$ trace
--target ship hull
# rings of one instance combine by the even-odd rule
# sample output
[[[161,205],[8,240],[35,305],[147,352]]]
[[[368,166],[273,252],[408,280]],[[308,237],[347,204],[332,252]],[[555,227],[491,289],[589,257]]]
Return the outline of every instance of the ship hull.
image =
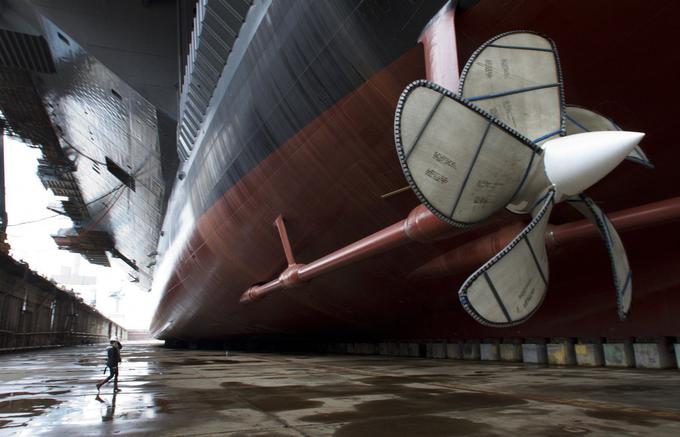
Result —
[[[505,224],[516,222],[519,217],[504,213],[486,225],[458,231],[453,237],[433,243],[412,243],[372,257],[249,304],[238,303],[247,288],[276,278],[288,264],[273,220],[283,215],[296,262],[308,263],[403,219],[419,202],[410,191],[382,197],[406,185],[393,145],[393,114],[399,94],[409,82],[426,76],[424,49],[415,43],[419,31],[434,13],[415,6],[398,11],[381,9],[380,1],[363,10],[336,2],[338,10],[310,9],[303,11],[270,11],[271,29],[283,29],[284,41],[267,40],[267,28],[258,31],[250,47],[256,50],[259,36],[280,50],[268,51],[264,43],[252,59],[274,58],[268,63],[244,60],[242,75],[236,74],[229,87],[224,88],[202,141],[184,167],[186,177],[175,185],[163,228],[154,288],[160,299],[151,328],[159,339],[209,340],[251,336],[300,336],[325,338],[590,337],[670,336],[680,334],[680,323],[671,310],[680,303],[680,276],[675,272],[680,237],[671,224],[623,233],[634,275],[633,312],[628,320],[619,322],[607,256],[600,240],[587,239],[551,252],[551,285],[544,305],[532,319],[516,328],[498,329],[481,327],[459,305],[456,292],[468,273],[420,282],[408,281],[407,274],[432,259]],[[673,99],[655,71],[672,68],[675,54],[653,59],[654,69],[640,64],[650,49],[669,44],[675,4],[642,5],[637,2],[599,2],[585,11],[563,2],[523,1],[500,8],[493,2],[480,2],[457,16],[459,55],[462,60],[488,38],[505,31],[525,28],[548,34],[556,42],[562,61],[567,101],[612,116],[624,129],[647,132],[643,146],[657,168],[651,171],[626,162],[588,193],[608,212],[678,196],[670,131],[672,120],[665,102]],[[288,83],[276,65],[291,65],[296,46],[305,53]],[[295,34],[307,31],[315,19],[322,23],[318,42],[308,33],[305,48]],[[560,205],[552,219],[556,224],[578,219],[575,213]],[[353,41],[353,49],[339,50]],[[605,16],[610,28],[601,28]]]

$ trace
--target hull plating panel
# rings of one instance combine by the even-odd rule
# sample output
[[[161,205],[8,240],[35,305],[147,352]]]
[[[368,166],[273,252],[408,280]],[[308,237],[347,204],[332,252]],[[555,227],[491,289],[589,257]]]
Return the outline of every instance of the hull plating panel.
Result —
[[[43,30],[55,60],[57,74],[41,74],[38,79],[38,86],[62,146],[77,165],[75,176],[92,220],[82,226],[87,231],[99,230],[107,232],[113,236],[116,250],[138,267],[136,271],[121,263],[145,290],[150,287],[154,258],[148,255],[155,252],[162,218],[164,187],[159,145],[157,117],[155,108],[102,64],[83,50],[80,46],[47,20],[43,18]]]

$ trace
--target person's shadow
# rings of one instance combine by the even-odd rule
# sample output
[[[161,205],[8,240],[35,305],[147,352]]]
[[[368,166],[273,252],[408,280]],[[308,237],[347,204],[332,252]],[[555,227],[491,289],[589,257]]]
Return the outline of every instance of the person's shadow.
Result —
[[[112,399],[110,404],[105,400],[101,398],[99,394],[94,398],[99,402],[103,404],[101,410],[101,416],[103,422],[110,421],[112,420],[115,413],[116,401],[117,392],[115,390],[113,393]]]

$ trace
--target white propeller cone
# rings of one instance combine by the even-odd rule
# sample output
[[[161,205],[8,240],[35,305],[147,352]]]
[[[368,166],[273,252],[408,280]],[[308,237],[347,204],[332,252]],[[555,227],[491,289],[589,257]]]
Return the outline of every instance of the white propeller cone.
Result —
[[[619,165],[644,137],[645,133],[622,131],[601,131],[576,134],[558,138],[547,142],[544,146],[544,158],[546,173],[550,180],[556,187],[558,201],[566,196],[573,196],[582,192],[597,182]]]

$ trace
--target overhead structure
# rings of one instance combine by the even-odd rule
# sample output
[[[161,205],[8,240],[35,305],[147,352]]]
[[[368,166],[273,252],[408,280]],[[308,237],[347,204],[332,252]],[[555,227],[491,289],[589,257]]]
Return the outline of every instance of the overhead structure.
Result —
[[[511,242],[470,276],[459,289],[459,299],[468,313],[482,324],[497,327],[511,326],[524,322],[538,309],[546,295],[549,277],[548,261],[544,235],[553,205],[566,200],[599,228],[611,259],[619,316],[623,320],[629,314],[632,297],[632,275],[622,242],[608,218],[583,191],[603,178],[628,156],[645,165],[650,164],[638,144],[645,134],[621,131],[613,122],[605,123],[590,112],[572,111],[572,121],[567,130],[568,113],[565,105],[559,60],[554,43],[546,37],[533,32],[519,31],[500,35],[490,40],[474,53],[464,68],[457,95],[429,81],[416,81],[407,87],[400,98],[395,117],[395,139],[398,155],[406,178],[421,202],[441,219],[457,226],[468,226],[484,220],[505,207],[517,214],[531,214],[532,220]]]
[[[147,255],[157,248],[165,206],[166,180],[174,180],[173,151],[165,148],[161,139],[160,123],[166,118],[138,92],[93,56],[88,45],[82,45],[70,34],[46,16],[54,13],[56,19],[73,29],[87,42],[86,31],[52,9],[47,12],[39,2],[19,1],[3,1],[0,10],[0,122],[3,133],[41,150],[36,172],[43,186],[59,198],[48,209],[71,220],[72,226],[58,231],[53,238],[59,248],[80,254],[91,263],[103,266],[115,265],[127,273],[141,288],[150,289],[155,259]],[[86,17],[88,5],[67,2]],[[128,10],[140,11],[131,5]],[[106,37],[97,31],[97,37]]]
[[[182,160],[187,159],[194,147],[214,92],[242,26],[252,5],[252,0],[226,2],[219,0],[198,0],[196,4],[194,23],[189,51],[187,57],[179,101],[179,113],[177,131],[178,154]]]

